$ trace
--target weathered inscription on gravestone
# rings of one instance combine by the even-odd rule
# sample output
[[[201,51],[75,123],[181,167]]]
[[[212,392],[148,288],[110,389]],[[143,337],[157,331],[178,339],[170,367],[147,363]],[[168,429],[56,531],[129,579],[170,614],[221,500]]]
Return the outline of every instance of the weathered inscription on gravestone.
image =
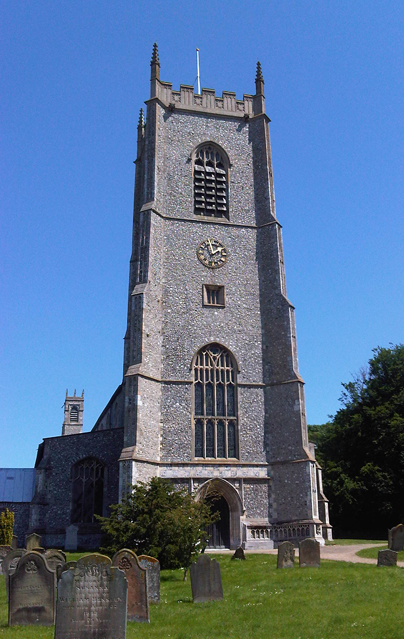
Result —
[[[395,551],[399,551],[403,550],[404,546],[404,524],[400,524],[388,530],[388,543],[389,549]]]
[[[112,565],[124,571],[128,584],[127,616],[128,621],[145,622],[149,622],[149,611],[147,585],[147,569],[140,566],[136,554],[127,549],[122,549],[115,554],[112,559]]]
[[[76,551],[77,549],[77,542],[78,526],[71,524],[66,528],[65,543],[65,550],[68,551]]]
[[[378,557],[377,566],[397,566],[397,558],[398,552],[388,549],[378,550]]]
[[[299,543],[299,567],[320,567],[320,545],[318,541],[311,538],[307,538]]]
[[[14,573],[17,566],[22,555],[26,553],[25,549],[16,549],[7,554],[3,561],[3,571],[5,578],[6,589],[7,601],[9,598],[9,576]]]
[[[28,552],[33,550],[34,549],[40,547],[41,543],[41,536],[35,533],[32,533],[26,537],[26,548]]]
[[[242,547],[238,547],[234,553],[231,558],[233,560],[237,559],[241,560],[245,560],[245,555],[244,551]]]
[[[53,625],[55,617],[55,606],[56,584],[55,573],[49,569],[44,558],[41,554],[33,552],[27,552],[20,559],[14,573],[9,575],[9,625],[39,625],[48,626]]]
[[[11,546],[7,545],[0,545],[0,574],[3,574],[3,561],[7,554],[8,554],[13,550]]]
[[[201,603],[212,600],[219,600],[223,599],[223,593],[220,569],[219,563],[214,559],[211,560],[205,553],[198,557],[198,561],[190,566],[191,585],[193,600],[194,603]]]
[[[277,563],[277,568],[281,569],[286,568],[293,568],[295,560],[295,549],[294,544],[288,541],[280,542],[278,546]]]
[[[140,555],[138,559],[140,566],[147,569],[147,585],[148,599],[149,603],[159,604],[160,600],[160,566],[159,562],[156,558],[144,555]]]
[[[93,554],[81,558],[76,563],[75,567],[63,571],[58,582],[58,594],[56,612],[55,639],[125,639],[126,635],[127,609],[127,582],[124,572],[117,568],[111,566],[111,560],[107,557],[101,555]]]

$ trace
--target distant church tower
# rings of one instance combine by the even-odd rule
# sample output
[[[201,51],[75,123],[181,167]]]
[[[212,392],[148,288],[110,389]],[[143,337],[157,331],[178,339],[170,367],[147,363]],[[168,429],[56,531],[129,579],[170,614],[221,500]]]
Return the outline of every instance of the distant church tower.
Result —
[[[76,396],[76,389],[73,396],[68,396],[68,390],[66,390],[66,394],[64,406],[64,420],[62,428],[62,435],[78,434],[82,433],[83,425],[84,397],[84,389],[81,396]]]
[[[176,92],[168,82],[161,81],[158,51],[155,44],[151,64],[151,90],[145,123],[142,109],[138,126],[132,253],[130,264],[128,317],[124,357],[124,445],[120,459],[120,495],[133,483],[158,475],[188,488],[198,498],[208,498],[212,488],[221,496],[214,506],[221,512],[221,521],[212,528],[211,545],[265,549],[285,539],[295,540],[309,536],[322,540],[329,532],[326,498],[317,490],[319,469],[308,443],[303,382],[298,371],[294,309],[286,294],[281,227],[276,217],[268,118],[265,112],[264,79],[258,62],[254,94],[237,101],[235,93],[226,91],[219,98],[211,88],[195,95],[193,86],[182,85]]]

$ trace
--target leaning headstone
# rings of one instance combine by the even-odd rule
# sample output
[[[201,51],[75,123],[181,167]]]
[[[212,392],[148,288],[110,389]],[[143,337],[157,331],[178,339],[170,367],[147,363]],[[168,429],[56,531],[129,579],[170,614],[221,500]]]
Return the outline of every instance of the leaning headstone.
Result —
[[[194,603],[202,603],[207,601],[223,599],[223,593],[220,569],[219,563],[214,559],[211,560],[208,555],[203,554],[198,557],[198,561],[190,566],[191,585],[193,600]]]
[[[149,613],[147,583],[147,569],[140,566],[136,555],[131,550],[123,549],[114,554],[112,561],[112,565],[124,571],[128,584],[127,615],[128,621],[143,622],[150,622]]]
[[[62,572],[58,584],[58,595],[56,611],[55,639],[125,639],[126,635],[127,609],[127,582],[124,572],[115,567],[111,567],[111,561],[108,557],[96,554],[92,554],[83,557],[78,560],[75,567]]]
[[[148,599],[149,603],[159,604],[160,600],[160,563],[156,558],[145,555],[140,555],[142,556],[138,556],[138,560],[141,567],[147,569],[147,585]]]
[[[71,524],[66,528],[65,541],[65,545],[64,547],[66,551],[77,551],[77,541],[78,525]]]
[[[281,569],[286,568],[293,568],[295,561],[295,549],[294,544],[288,541],[280,542],[278,546],[277,563],[277,568]]]
[[[389,549],[395,551],[399,551],[403,550],[404,546],[404,524],[400,524],[388,530],[388,545]]]
[[[311,538],[307,538],[299,543],[299,567],[320,567],[320,546],[319,542],[315,539]]]
[[[8,554],[13,550],[11,546],[9,545],[0,545],[0,574],[3,574],[3,561],[7,554]]]
[[[55,573],[48,568],[45,558],[40,553],[28,552],[20,558],[16,569],[9,577],[9,625],[39,625],[48,626],[53,625],[55,617],[55,604],[56,584]]]
[[[397,558],[398,552],[388,549],[378,550],[378,557],[377,566],[397,566]]]
[[[242,547],[238,547],[234,553],[231,558],[231,560],[239,559],[240,560],[246,560],[244,551]]]
[[[11,546],[13,549],[13,550],[18,548],[18,537],[15,535],[12,536]]]
[[[41,541],[41,536],[35,533],[32,533],[26,537],[26,548],[28,552],[32,551],[35,548],[40,547]]]
[[[54,549],[50,549],[45,551],[44,555],[48,565],[49,569],[56,571],[58,566],[63,566],[66,562],[66,554],[61,551]]]
[[[22,555],[26,553],[25,549],[16,549],[7,554],[3,561],[3,573],[5,577],[6,590],[7,600],[9,599],[9,576],[14,573]]]

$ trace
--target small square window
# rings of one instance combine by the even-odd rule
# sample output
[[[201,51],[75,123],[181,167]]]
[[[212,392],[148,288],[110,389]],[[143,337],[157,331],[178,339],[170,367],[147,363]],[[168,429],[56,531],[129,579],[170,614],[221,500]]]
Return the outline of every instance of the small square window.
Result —
[[[225,297],[224,286],[213,285],[209,285],[205,284],[203,287],[203,306],[225,307]]]

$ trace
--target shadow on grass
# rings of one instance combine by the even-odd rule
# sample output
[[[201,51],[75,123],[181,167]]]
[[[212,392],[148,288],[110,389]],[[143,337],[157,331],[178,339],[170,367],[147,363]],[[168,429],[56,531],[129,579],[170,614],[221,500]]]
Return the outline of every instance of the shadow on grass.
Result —
[[[174,582],[183,581],[183,577],[184,576],[171,573],[169,574],[164,574],[162,571],[160,578],[161,582]]]

